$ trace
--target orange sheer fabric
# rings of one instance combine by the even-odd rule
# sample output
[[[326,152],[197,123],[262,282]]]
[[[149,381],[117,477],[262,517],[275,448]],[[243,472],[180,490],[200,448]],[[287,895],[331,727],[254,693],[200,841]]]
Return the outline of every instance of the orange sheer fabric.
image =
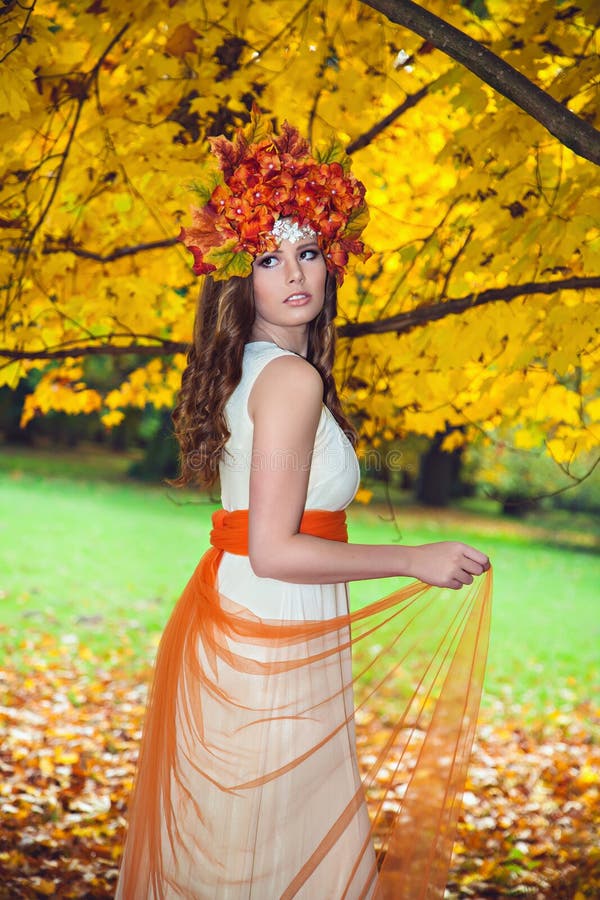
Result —
[[[355,612],[319,621],[264,621],[216,591],[218,564],[223,552],[247,554],[247,511],[218,511],[213,517],[212,546],[199,563],[170,618],[159,646],[144,729],[117,898],[261,898],[394,898],[398,900],[442,900],[481,696],[491,612],[491,572],[459,592],[450,593],[415,582]],[[354,745],[354,688],[358,714],[368,719],[368,709],[385,707],[388,717],[360,782]],[[344,512],[311,510],[304,513],[300,531],[333,540],[347,540]],[[372,823],[366,815],[365,789],[374,800]],[[349,658],[353,649],[357,666],[353,676]],[[373,834],[380,846],[377,860],[373,851]]]

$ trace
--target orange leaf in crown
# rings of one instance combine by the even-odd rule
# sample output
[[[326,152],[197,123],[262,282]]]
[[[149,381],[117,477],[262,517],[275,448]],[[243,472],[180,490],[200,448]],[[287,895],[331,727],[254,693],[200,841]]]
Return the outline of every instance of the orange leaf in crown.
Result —
[[[180,239],[188,248],[195,247],[204,253],[208,252],[215,244],[215,234],[218,228],[217,215],[209,206],[199,209],[196,208],[192,209],[192,225],[189,229],[182,228],[180,235]],[[222,239],[218,241],[220,243]]]
[[[225,180],[229,179],[243,158],[243,154],[236,145],[223,136],[217,137],[209,137],[209,143],[213,154],[216,158],[223,173]]]
[[[350,211],[363,202],[364,190],[361,192],[357,181],[351,176],[346,175],[342,167],[339,163],[335,162],[325,166],[320,166],[321,173],[323,178],[327,178],[327,182],[331,197],[332,206],[347,216]],[[324,168],[329,170],[329,178],[327,171],[323,172]]]
[[[202,249],[190,242],[194,240],[188,235],[192,229],[186,229],[182,227],[179,234],[178,239],[183,242],[187,249],[191,251],[194,259],[193,268],[194,273],[198,275],[206,274],[214,270],[215,266],[204,261]]]
[[[339,242],[340,245],[346,253],[355,255],[361,259],[366,260],[372,255],[370,251],[366,249],[362,241],[346,238],[342,238]]]
[[[263,179],[261,169],[255,159],[247,160],[240,164],[234,175],[228,180],[227,184],[233,193],[237,195],[249,187],[259,184]]]
[[[213,191],[210,197],[210,201],[204,209],[216,211],[222,215],[232,201],[232,191],[225,185],[219,184]]]
[[[216,270],[216,266],[214,264],[205,261],[202,252],[196,246],[189,246],[188,249],[192,252],[194,261],[193,268],[194,274],[201,275],[210,274]]]
[[[280,137],[276,139],[276,145],[282,154],[288,154],[292,157],[298,159],[302,157],[311,156],[311,149],[308,141],[301,137],[299,131],[285,120],[282,124]]]
[[[282,178],[293,180],[293,173],[286,171],[282,171],[282,161],[277,155],[265,150],[252,157],[245,160],[239,165],[235,172],[227,182],[228,185],[235,194],[246,188],[273,181]]]
[[[338,284],[341,285],[343,281],[344,270],[348,262],[348,254],[340,241],[335,241],[329,245],[328,251],[325,256],[328,267],[332,269],[336,277]]]

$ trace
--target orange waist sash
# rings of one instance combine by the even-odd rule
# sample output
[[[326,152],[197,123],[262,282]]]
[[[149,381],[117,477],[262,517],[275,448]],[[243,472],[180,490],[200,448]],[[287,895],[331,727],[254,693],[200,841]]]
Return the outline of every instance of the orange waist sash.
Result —
[[[212,516],[213,528],[210,534],[210,544],[218,550],[238,555],[248,555],[248,509],[229,511],[220,508]],[[335,511],[313,509],[304,511],[300,524],[299,532],[334,541],[347,542],[348,538],[345,510]]]

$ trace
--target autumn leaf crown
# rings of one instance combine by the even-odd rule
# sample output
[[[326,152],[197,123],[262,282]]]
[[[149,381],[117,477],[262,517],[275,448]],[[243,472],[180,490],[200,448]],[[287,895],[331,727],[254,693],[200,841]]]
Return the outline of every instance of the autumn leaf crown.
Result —
[[[213,157],[205,183],[193,185],[203,205],[192,209],[192,226],[181,230],[179,238],[194,255],[194,272],[199,275],[210,273],[215,280],[250,275],[255,257],[278,248],[279,241],[273,230],[276,221],[289,218],[301,228],[310,228],[316,235],[328,269],[341,285],[350,253],[364,259],[370,256],[359,236],[368,222],[368,209],[364,199],[366,187],[351,174],[350,161],[341,144],[334,140],[323,150],[312,155],[309,143],[284,120],[279,137],[274,134],[270,121],[254,110],[249,125],[237,130],[231,142],[223,136],[209,139]]]

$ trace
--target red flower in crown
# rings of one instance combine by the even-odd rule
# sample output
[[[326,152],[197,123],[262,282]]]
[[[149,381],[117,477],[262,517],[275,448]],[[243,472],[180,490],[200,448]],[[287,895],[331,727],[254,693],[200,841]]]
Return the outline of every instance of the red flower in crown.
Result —
[[[211,149],[218,166],[212,173],[212,189],[197,188],[204,201],[203,207],[192,209],[192,227],[181,229],[179,237],[194,256],[194,272],[199,275],[209,273],[216,279],[225,279],[235,275],[246,276],[251,273],[253,260],[260,254],[276,249],[277,241],[272,232],[275,222],[282,218],[290,218],[315,232],[328,269],[341,285],[350,252],[364,260],[369,254],[359,237],[368,220],[364,185],[351,174],[349,159],[340,145],[334,142],[316,158],[311,153],[310,147],[295,128],[284,122],[279,136],[274,135],[269,121],[253,110],[250,125],[236,132],[232,142],[223,137],[210,139]]]

